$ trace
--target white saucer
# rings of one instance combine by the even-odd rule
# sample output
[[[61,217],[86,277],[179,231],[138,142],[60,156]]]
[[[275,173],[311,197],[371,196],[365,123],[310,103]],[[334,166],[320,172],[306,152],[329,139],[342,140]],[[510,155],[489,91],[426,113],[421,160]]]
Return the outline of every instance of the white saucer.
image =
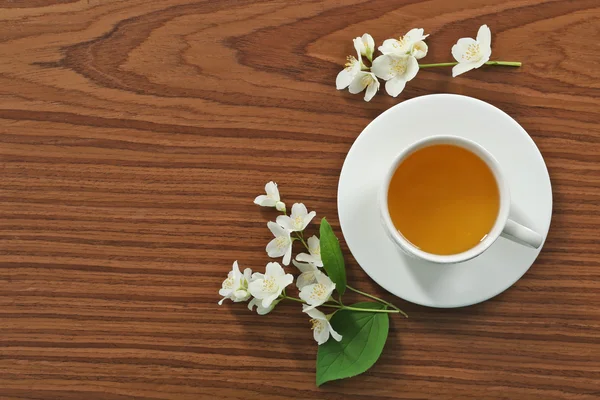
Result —
[[[531,266],[541,250],[529,248],[501,237],[482,255],[465,263],[450,265],[439,265],[410,258],[402,253],[386,234],[380,222],[377,193],[387,170],[398,153],[405,147],[424,137],[439,134],[462,136],[481,144],[498,160],[510,186],[512,201],[510,218],[539,232],[545,240],[550,224],[552,209],[552,192],[548,171],[539,150],[529,135],[515,120],[494,106],[470,97],[448,94],[434,94],[407,100],[387,110],[370,123],[355,141],[346,158],[340,176],[338,191],[338,205],[339,219],[345,240],[356,260],[368,275],[386,290],[408,301],[426,306],[443,308],[460,307],[479,303],[497,295],[513,285]]]

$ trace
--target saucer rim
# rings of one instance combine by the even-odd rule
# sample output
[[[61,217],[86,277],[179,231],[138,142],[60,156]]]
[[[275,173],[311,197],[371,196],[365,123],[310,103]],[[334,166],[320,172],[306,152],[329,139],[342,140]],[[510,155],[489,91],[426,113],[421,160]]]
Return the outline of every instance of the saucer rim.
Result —
[[[536,261],[546,242],[551,226],[554,203],[552,185],[547,165],[538,147],[533,139],[523,127],[511,116],[499,108],[485,101],[470,96],[447,93],[437,93],[416,97],[397,104],[386,110],[370,121],[356,138],[346,156],[339,174],[337,196],[338,217],[342,234],[347,237],[348,225],[345,229],[340,211],[341,199],[340,193],[344,172],[352,155],[360,145],[361,137],[363,139],[376,120],[381,118],[390,113],[396,112],[407,105],[431,100],[433,98],[459,98],[466,101],[476,103],[482,103],[492,111],[507,119],[521,134],[527,138],[537,152],[538,159],[544,167],[549,187],[549,199],[550,203],[549,214],[544,219],[548,221],[547,229],[539,233],[543,236],[543,240],[531,264],[520,274],[507,286],[492,293],[485,294],[474,300],[459,302],[449,302],[445,304],[437,302],[427,303],[409,296],[401,295],[385,281],[381,282],[374,278],[372,273],[359,263],[362,270],[376,283],[390,293],[402,299],[418,305],[435,308],[458,308],[478,304],[493,298],[499,295],[511,287],[526,274]],[[346,242],[351,253],[358,263],[350,244]],[[395,246],[391,241],[386,245]],[[439,268],[443,268],[446,266],[440,263]],[[403,151],[399,148],[398,152]]]

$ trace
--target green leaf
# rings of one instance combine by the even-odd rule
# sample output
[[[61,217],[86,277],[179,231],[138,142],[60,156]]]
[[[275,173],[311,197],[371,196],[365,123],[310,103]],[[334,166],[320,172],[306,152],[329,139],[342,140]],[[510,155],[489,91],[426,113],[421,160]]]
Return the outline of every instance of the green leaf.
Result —
[[[333,316],[330,322],[335,331],[342,335],[342,340],[338,342],[331,338],[325,343],[319,346],[317,358],[316,377],[317,387],[328,381],[346,378],[358,375],[369,369],[379,358],[387,339],[389,327],[389,318],[387,313],[375,313],[346,310],[339,310]],[[386,308],[382,304],[370,302],[363,302],[352,305],[352,307],[379,309]]]
[[[346,273],[343,255],[340,247],[339,242],[326,218],[322,218],[320,226],[320,242],[321,256],[325,270],[330,279],[336,284],[336,289],[340,295],[343,295],[346,289]]]

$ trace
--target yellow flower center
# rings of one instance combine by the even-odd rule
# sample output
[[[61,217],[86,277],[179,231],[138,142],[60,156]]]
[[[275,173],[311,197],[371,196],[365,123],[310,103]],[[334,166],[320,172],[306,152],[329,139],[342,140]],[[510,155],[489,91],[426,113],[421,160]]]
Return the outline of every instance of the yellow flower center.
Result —
[[[420,43],[416,43],[413,47],[413,50],[416,51],[425,51],[425,47],[423,43],[419,42]]]
[[[353,56],[347,56],[347,62],[345,65],[346,69],[351,69],[358,60]]]
[[[314,286],[310,297],[313,299],[322,299],[327,293],[327,289],[324,284],[319,283]]]
[[[293,220],[294,226],[297,228],[302,228],[303,222],[303,217],[301,216],[295,216]]]
[[[361,80],[362,85],[366,87],[367,86],[371,84],[373,80],[372,76],[367,74],[362,77]]]
[[[317,319],[311,319],[310,321],[312,325],[311,328],[311,329],[317,331],[319,334],[323,329],[324,327],[322,321],[321,321]]]
[[[393,47],[398,48],[399,48],[403,47],[406,43],[404,36],[400,36],[396,42],[393,42]]]
[[[474,61],[480,58],[480,47],[478,43],[473,43],[475,44],[470,44],[467,48],[467,49],[463,55],[462,58],[467,60],[469,61],[473,60]]]
[[[277,237],[275,243],[278,248],[283,248],[287,246],[289,241],[288,240],[286,237],[280,236],[281,237]]]
[[[397,75],[401,75],[405,73],[407,68],[406,63],[404,59],[400,59],[402,60],[396,60],[392,61],[391,67],[391,71],[395,73]]]
[[[276,291],[277,287],[277,285],[274,278],[272,277],[268,277],[263,280],[263,291],[269,292],[273,292]]]
[[[228,289],[232,289],[234,285],[234,281],[232,277],[227,277],[229,278],[225,279],[222,285],[223,288]]]

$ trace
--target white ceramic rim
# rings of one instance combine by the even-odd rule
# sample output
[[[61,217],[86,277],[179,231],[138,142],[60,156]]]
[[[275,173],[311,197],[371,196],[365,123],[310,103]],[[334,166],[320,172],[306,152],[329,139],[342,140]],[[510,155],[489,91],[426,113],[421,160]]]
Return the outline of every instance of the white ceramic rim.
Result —
[[[510,209],[510,192],[508,183],[502,174],[500,165],[494,157],[478,143],[465,138],[449,135],[437,135],[424,138],[403,149],[393,162],[387,173],[378,197],[382,223],[388,235],[402,250],[415,257],[438,264],[453,264],[463,262],[478,256],[490,247],[498,238],[502,232],[508,220]],[[439,144],[449,144],[459,146],[472,152],[485,162],[495,177],[499,192],[500,200],[500,206],[496,220],[492,228],[482,241],[472,248],[464,252],[450,255],[439,255],[426,252],[413,245],[398,232],[391,219],[388,206],[388,192],[390,182],[398,166],[411,154],[423,148]]]
[[[406,100],[391,107],[372,120],[357,137],[346,155],[340,174],[338,186],[337,202],[340,227],[350,251],[363,271],[379,285],[394,295],[407,301],[427,307],[444,308],[465,307],[486,301],[500,294],[515,284],[531,267],[542,250],[544,243],[537,250],[533,251],[517,244],[513,247],[499,240],[479,257],[465,263],[447,266],[449,271],[445,282],[462,279],[462,271],[482,271],[497,284],[477,286],[477,290],[461,293],[454,291],[446,291],[440,296],[431,294],[429,289],[411,290],[415,283],[414,271],[422,271],[421,267],[413,266],[406,258],[394,257],[390,260],[379,258],[381,248],[375,247],[370,251],[361,247],[361,242],[372,235],[384,247],[397,248],[389,238],[379,219],[379,205],[377,197],[380,184],[373,188],[365,185],[364,177],[356,177],[352,176],[356,164],[361,160],[356,157],[367,144],[371,135],[379,135],[374,129],[375,121],[400,112],[411,105],[428,106],[432,102],[451,102],[465,108],[483,106],[478,112],[483,112],[498,116],[507,124],[507,129],[514,131],[512,142],[528,150],[516,154],[511,160],[522,168],[529,163],[533,164],[533,173],[529,174],[529,168],[521,174],[536,178],[535,186],[532,190],[543,203],[544,212],[532,217],[546,242],[552,219],[552,185],[544,159],[534,141],[520,124],[513,118],[497,107],[482,100],[463,95],[442,93],[421,96]],[[349,185],[354,190],[375,190],[373,197],[374,217],[378,219],[373,225],[372,229],[383,229],[370,233],[353,223],[353,214],[360,206],[353,200],[348,200],[352,195],[348,190]],[[402,272],[396,276],[389,276],[381,266],[388,261],[399,262]],[[515,200],[522,201],[522,185],[517,185],[517,191],[511,190],[511,197]],[[510,166],[505,166],[505,174],[512,187],[513,172]],[[493,266],[498,263],[502,264],[501,270],[504,276],[501,280],[495,279],[495,274],[500,272]],[[491,142],[489,149],[495,155],[494,146],[504,145]],[[446,268],[437,268],[443,276]],[[368,175],[365,179],[372,180],[378,178]],[[502,249],[501,253],[495,252],[495,247]],[[521,158],[527,152],[527,161]],[[512,249],[516,250],[519,254],[513,254]],[[500,156],[507,157],[499,151]],[[364,166],[364,159],[360,164]]]

